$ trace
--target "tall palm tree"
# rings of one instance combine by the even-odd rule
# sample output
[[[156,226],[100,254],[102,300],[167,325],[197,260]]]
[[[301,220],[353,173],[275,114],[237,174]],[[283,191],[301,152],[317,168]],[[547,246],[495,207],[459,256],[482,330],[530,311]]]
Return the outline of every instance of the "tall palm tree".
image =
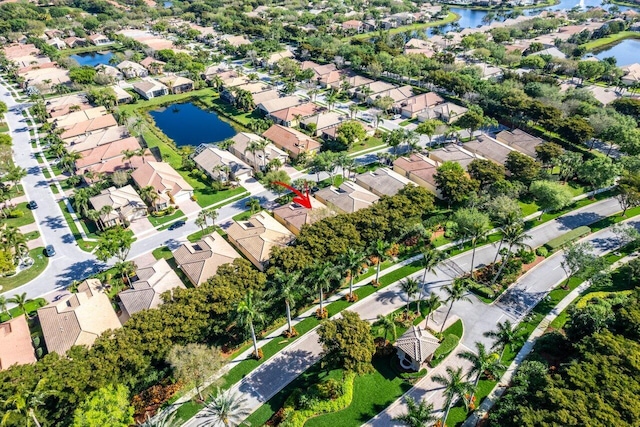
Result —
[[[6,252],[12,252],[16,260],[21,260],[28,252],[27,240],[23,233],[18,228],[11,226],[5,226],[0,232],[0,245]]]
[[[27,298],[27,293],[25,292],[21,294],[17,294],[7,300],[10,302],[16,304],[19,309],[22,310],[23,314],[27,317],[27,312],[26,308],[26,304],[34,300]]]
[[[246,202],[245,206],[249,208],[252,214],[257,212],[260,211],[261,207],[260,202],[258,198],[253,197]]]
[[[239,326],[244,327],[248,327],[250,331],[256,358],[259,356],[255,331],[254,324],[261,324],[264,320],[264,316],[263,309],[264,305],[263,300],[259,299],[254,301],[253,293],[249,292],[242,301],[239,302],[236,308],[236,320]]]
[[[496,274],[492,280],[491,284],[494,284],[499,277],[510,258],[512,249],[515,246],[521,246],[525,243],[523,242],[531,236],[525,233],[524,227],[522,223],[515,223],[504,228],[503,233],[503,237],[504,241],[508,244],[508,249],[507,254],[505,258],[502,262]]]
[[[449,303],[449,307],[446,315],[441,327],[440,333],[442,333],[445,325],[454,303],[458,301],[466,301],[470,302],[470,299],[466,295],[468,288],[465,282],[459,279],[455,279],[452,284],[443,287],[444,291],[448,294],[445,302]]]
[[[382,263],[390,258],[388,252],[391,246],[390,244],[379,239],[371,249],[371,252],[377,259],[376,273],[375,282],[379,284],[379,276]]]
[[[199,220],[204,223],[205,229],[208,225],[208,223],[206,214],[204,211],[200,211],[197,216],[197,220]]]
[[[384,329],[385,337],[384,335],[385,341],[387,338],[387,332],[391,331],[394,341],[397,340],[397,334],[396,325],[393,313],[391,313],[385,316],[381,315],[377,316],[378,321]]]
[[[215,225],[215,221],[218,217],[219,216],[218,211],[214,208],[209,208],[204,210],[206,217],[212,220],[212,225]]]
[[[507,346],[507,345],[512,346],[523,341],[524,337],[520,328],[514,328],[514,326],[508,319],[503,322],[497,324],[497,330],[485,332],[483,336],[495,339],[493,347],[492,345],[492,350],[500,350],[500,360],[502,359]]]
[[[217,427],[220,423],[226,427],[234,427],[240,425],[243,419],[251,413],[248,409],[245,398],[236,393],[233,393],[229,390],[223,392],[218,388],[216,396],[211,395],[211,400],[197,417],[206,419],[198,425],[204,427]]]
[[[41,379],[36,385],[33,390],[24,390],[19,391],[8,399],[4,400],[4,407],[6,411],[4,415],[0,421],[0,425],[6,425],[12,417],[23,418],[26,427],[31,426],[32,420],[36,427],[42,427],[35,413],[36,409],[44,404],[44,399],[53,392],[44,390],[45,380]]]
[[[475,376],[473,387],[474,393],[477,388],[480,378],[484,375],[488,375],[495,378],[499,376],[504,367],[500,362],[499,356],[495,353],[488,353],[483,343],[476,342],[476,351],[464,351],[457,354],[459,358],[469,361],[472,364],[467,374],[468,379]]]
[[[408,396],[405,400],[407,407],[407,411],[406,413],[393,418],[394,421],[398,421],[409,427],[425,427],[433,425],[433,423],[438,420],[438,417],[433,414],[434,410],[433,403],[428,403],[423,400],[416,402],[413,398]]]
[[[454,403],[460,398],[465,399],[465,406],[469,405],[464,396],[469,393],[470,389],[469,383],[465,382],[461,366],[455,370],[453,367],[447,367],[446,370],[447,376],[440,375],[440,374],[432,376],[433,381],[444,386],[445,406],[445,410],[442,419],[442,425],[445,425],[450,410]]]
[[[131,275],[135,273],[137,269],[137,266],[134,261],[118,261],[114,266],[114,268],[120,275],[122,279],[127,281],[129,286],[131,286]]]
[[[417,304],[417,310],[420,314],[420,301],[422,298],[422,293],[426,284],[426,277],[428,273],[433,274],[437,276],[437,272],[436,267],[443,258],[443,253],[435,249],[428,248],[423,251],[422,255],[421,264],[424,269],[422,280],[420,287],[420,293],[419,298]]]
[[[8,314],[10,317],[10,315],[7,308],[7,300],[5,296],[0,295],[0,312],[4,312]]]
[[[425,302],[427,306],[429,309],[429,314],[427,318],[428,319],[429,315],[433,321],[433,316],[436,309],[439,305],[443,303],[443,302],[438,295],[432,292],[433,293],[430,293],[429,297]]]
[[[140,195],[143,200],[152,208],[156,209],[155,201],[159,199],[159,195],[157,191],[153,186],[149,185],[144,187],[140,189]]]
[[[87,187],[83,187],[75,190],[73,197],[73,203],[72,205],[75,211],[80,215],[84,217],[89,209],[89,201],[92,196],[92,192],[91,188]]]
[[[338,93],[334,90],[330,90],[326,96],[325,97],[325,101],[328,107],[328,108],[330,112],[333,108],[338,99]]]
[[[409,306],[412,298],[418,291],[419,287],[419,283],[415,278],[408,277],[400,282],[401,288],[407,295],[406,313],[408,317],[409,311]]]
[[[291,310],[295,305],[296,299],[300,298],[301,285],[300,280],[301,272],[297,272],[288,274],[281,270],[277,270],[274,276],[276,283],[276,291],[278,295],[284,299],[286,311],[287,321],[289,332],[289,334],[293,334],[293,329],[291,315]]]
[[[246,146],[243,154],[246,155],[246,152],[250,152],[252,154],[254,161],[255,166],[257,172],[259,169],[259,165],[256,156],[257,151],[259,151],[259,148],[257,142],[258,141],[252,140]]]
[[[341,258],[340,263],[344,268],[345,270],[349,272],[350,277],[349,284],[349,294],[352,298],[353,294],[353,285],[355,276],[358,274],[362,265],[365,260],[365,254],[353,248],[349,248],[345,254]]]
[[[329,289],[332,281],[339,278],[339,273],[333,263],[327,261],[319,265],[315,269],[315,273],[311,276],[311,280],[313,280],[313,285],[319,292],[320,299],[319,302],[319,312],[322,317],[324,310],[324,291]]]

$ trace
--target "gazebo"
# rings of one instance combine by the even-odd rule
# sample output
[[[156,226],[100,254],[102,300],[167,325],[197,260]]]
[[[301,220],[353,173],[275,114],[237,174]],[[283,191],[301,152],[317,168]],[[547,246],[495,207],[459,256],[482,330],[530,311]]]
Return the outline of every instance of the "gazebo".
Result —
[[[427,331],[415,326],[413,326],[403,334],[396,342],[397,354],[402,368],[415,371],[419,371],[423,365],[429,362],[439,345],[439,340]]]

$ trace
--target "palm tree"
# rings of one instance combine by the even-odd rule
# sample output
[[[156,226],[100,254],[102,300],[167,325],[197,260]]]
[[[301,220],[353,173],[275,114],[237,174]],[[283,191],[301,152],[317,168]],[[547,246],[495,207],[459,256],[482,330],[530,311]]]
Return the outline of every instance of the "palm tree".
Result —
[[[140,427],[175,427],[177,423],[176,420],[177,412],[171,412],[166,410],[162,412],[151,418],[147,414],[147,420],[140,425]]]
[[[247,144],[243,154],[246,156],[246,152],[250,152],[253,156],[254,162],[256,167],[256,171],[258,171],[259,167],[256,156],[256,152],[260,150],[259,149],[257,141],[253,140]]]
[[[376,258],[377,259],[376,264],[377,264],[375,282],[379,284],[379,275],[381,267],[381,264],[385,261],[390,258],[388,254],[391,245],[383,240],[378,240],[372,248],[371,251]]]
[[[350,118],[353,120],[358,110],[358,105],[354,103],[353,103],[349,105]]]
[[[16,294],[16,295],[8,299],[8,302],[16,304],[19,309],[22,310],[23,314],[27,317],[26,303],[27,304],[33,300],[28,298],[27,297],[27,293],[25,292],[21,294]]]
[[[0,312],[5,312],[6,314],[10,316],[10,313],[8,312],[7,305],[7,300],[5,296],[0,295]]]
[[[331,282],[339,277],[338,272],[333,263],[328,261],[316,266],[315,271],[311,278],[314,287],[319,293],[320,298],[319,303],[319,316],[323,318],[324,308],[323,306],[324,302],[324,290],[329,290]]]
[[[202,232],[204,232],[205,228],[207,228],[207,224],[205,219],[200,217],[200,215],[199,214],[194,223],[195,223],[196,226],[200,227]]]
[[[345,269],[345,270],[349,272],[350,279],[349,282],[349,294],[352,298],[353,294],[353,287],[354,279],[360,270],[365,259],[365,254],[350,247],[342,257],[340,262]]]
[[[394,421],[398,421],[410,427],[425,427],[435,422],[439,418],[432,414],[434,413],[433,403],[427,403],[423,400],[418,403],[411,397],[407,396],[405,400],[407,407],[407,411],[406,413],[393,418]]]
[[[474,392],[477,389],[479,381],[482,375],[487,375],[495,378],[499,376],[504,367],[500,362],[499,356],[495,353],[488,353],[483,343],[475,342],[477,351],[464,351],[456,355],[460,358],[468,361],[472,364],[467,374],[468,378],[475,376],[473,387]]]
[[[246,399],[236,393],[233,393],[229,390],[222,392],[218,387],[216,396],[211,395],[211,400],[197,417],[200,418],[208,418],[198,425],[202,427],[215,427],[221,424],[227,427],[234,427],[239,425],[244,418],[250,414],[246,404]]]
[[[328,108],[330,112],[338,99],[338,94],[336,91],[332,90],[325,96],[325,101],[328,107]]]
[[[215,225],[215,221],[218,217],[218,211],[214,208],[207,208],[209,209],[205,209],[204,212],[206,217],[212,220],[212,225]]]
[[[470,302],[470,299],[466,295],[468,288],[465,282],[456,278],[451,285],[442,287],[448,296],[445,302],[450,304],[446,315],[441,327],[440,333],[442,333],[445,325],[454,303],[458,301],[466,301]]]
[[[206,214],[204,210],[203,210],[199,212],[198,211],[197,220],[203,221],[206,228],[208,225],[207,218]]]
[[[439,297],[438,295],[432,292],[429,296],[429,297],[430,298],[425,301],[426,304],[429,309],[429,317],[430,315],[432,320],[433,320],[433,316],[436,309],[439,305],[443,303],[443,302]]]
[[[140,196],[149,206],[154,208],[154,211],[156,208],[155,201],[159,199],[159,195],[156,190],[153,186],[149,185],[144,187],[140,189]]]
[[[424,271],[420,288],[420,293],[419,298],[417,304],[417,310],[420,314],[420,301],[422,297],[422,293],[425,285],[426,285],[426,277],[428,273],[433,274],[437,276],[437,272],[436,267],[443,258],[443,253],[435,249],[428,248],[423,251],[423,256],[421,260],[422,267],[424,268]]]
[[[503,229],[503,238],[506,243],[508,243],[508,249],[507,254],[505,258],[502,262],[498,271],[492,280],[491,284],[494,284],[499,277],[503,270],[505,266],[508,262],[511,255],[511,251],[514,246],[522,246],[526,239],[531,237],[525,233],[522,223],[516,223],[511,225],[507,226]]]
[[[21,260],[26,253],[28,253],[28,249],[26,237],[23,234],[18,228],[11,226],[5,226],[0,232],[0,245],[5,251],[13,253],[16,260]]]
[[[87,187],[83,187],[75,190],[73,197],[73,202],[72,206],[77,213],[82,216],[86,216],[86,214],[89,209],[89,201],[92,195],[91,188]]]
[[[285,303],[287,322],[289,330],[289,334],[293,335],[293,329],[291,317],[291,308],[295,306],[296,299],[300,296],[300,291],[301,285],[299,281],[301,273],[297,272],[288,274],[283,272],[282,270],[278,270],[275,274],[276,284],[276,293],[283,298]]]
[[[131,275],[137,270],[137,266],[134,261],[118,261],[114,266],[114,268],[120,275],[122,279],[127,281],[129,286],[131,286]]]
[[[246,202],[245,206],[249,208],[252,214],[260,211],[261,207],[260,202],[258,198],[253,197]]]
[[[464,375],[461,367],[455,369],[452,367],[446,367],[447,376],[439,375],[440,374],[432,376],[433,381],[444,386],[445,406],[445,411],[442,418],[442,425],[445,425],[450,409],[458,398],[462,398],[465,399],[465,407],[468,403],[464,396],[470,391],[469,384],[463,380]]]
[[[507,346],[508,344],[510,347],[523,341],[524,338],[519,328],[515,328],[509,320],[505,320],[504,322],[498,323],[496,331],[489,331],[484,333],[485,337],[493,338],[495,341],[492,350],[500,349],[500,360],[502,359]]]
[[[408,318],[409,311],[409,307],[412,297],[418,292],[419,286],[419,282],[415,279],[410,277],[401,281],[400,284],[401,288],[407,295],[406,313]]]
[[[384,335],[385,341],[387,338],[387,332],[391,331],[394,341],[397,339],[397,334],[396,325],[393,313],[384,316],[382,315],[378,315],[377,318],[380,324],[384,329],[385,337]]]
[[[23,419],[27,427],[31,426],[31,420],[38,427],[42,426],[41,425],[35,414],[36,409],[44,404],[44,399],[53,392],[44,390],[45,379],[41,379],[36,385],[33,390],[28,391],[23,389],[4,401],[4,406],[6,411],[0,422],[0,425],[5,425],[12,416],[16,416]]]
[[[264,320],[264,315],[262,311],[263,305],[263,300],[257,299],[259,300],[254,301],[252,292],[249,292],[242,301],[239,302],[236,308],[236,321],[240,327],[248,327],[250,331],[253,344],[255,357],[259,358],[256,335],[254,327],[254,323],[261,324]]]

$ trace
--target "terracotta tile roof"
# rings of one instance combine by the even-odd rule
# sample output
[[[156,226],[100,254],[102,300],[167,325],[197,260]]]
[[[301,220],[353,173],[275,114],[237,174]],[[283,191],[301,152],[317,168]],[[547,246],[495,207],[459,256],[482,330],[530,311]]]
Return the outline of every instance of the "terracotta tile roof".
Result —
[[[249,164],[255,167],[260,167],[267,163],[269,160],[276,159],[280,159],[284,164],[288,158],[288,154],[271,143],[267,144],[264,149],[257,152],[255,154],[247,150],[249,142],[265,140],[256,134],[240,132],[231,139],[235,143],[228,149],[237,156],[244,159]],[[263,156],[266,156],[263,163]]]
[[[268,130],[263,133],[264,137],[270,140],[278,147],[290,153],[293,157],[297,157],[300,153],[318,150],[321,144],[310,137],[294,129],[278,125],[272,125]]]
[[[109,206],[114,210],[106,215],[101,215],[102,221],[108,221],[119,217],[120,214],[125,217],[134,210],[141,209],[146,210],[147,206],[135,190],[130,184],[120,188],[112,187],[103,190],[97,195],[90,198],[90,203],[96,211],[100,211],[104,206]]]
[[[294,95],[290,96],[275,99],[258,104],[257,103],[257,108],[268,114],[290,107],[297,105],[301,103],[301,99]]]
[[[380,196],[384,195],[389,196],[393,196],[399,192],[399,191],[412,181],[404,177],[388,168],[379,168],[374,171],[366,172],[356,176],[356,183],[364,188],[365,188]]]
[[[69,151],[83,151],[104,144],[126,138],[130,135],[127,128],[124,126],[112,126],[114,127],[105,128],[87,135],[82,134],[73,138],[66,139],[65,141],[68,145],[67,147]]]
[[[113,158],[117,158],[122,159],[123,164],[127,162],[123,159],[123,151],[128,150],[139,150],[141,147],[136,137],[127,137],[129,138],[114,141],[109,143],[97,146],[81,152],[82,157],[76,161],[76,168],[81,169],[94,164],[101,163]]]
[[[208,146],[193,157],[194,162],[212,176],[218,176],[221,171],[216,171],[216,167],[221,166],[227,166],[234,175],[238,176],[251,173],[251,168],[231,153],[213,146]]]
[[[123,310],[129,317],[138,312],[143,310],[156,308],[162,304],[161,294],[176,288],[186,288],[178,276],[169,265],[165,259],[160,259],[151,266],[137,270],[138,280],[132,283],[131,288],[118,294],[121,302],[121,306]]]
[[[322,219],[333,215],[333,212],[326,207],[326,206],[312,197],[310,199],[312,208],[308,209],[296,203],[292,202],[273,209],[273,214],[276,219],[296,234],[298,235],[303,225],[307,224],[311,224]]]
[[[537,152],[536,154],[535,147],[546,142],[542,139],[529,134],[521,129],[515,129],[511,131],[506,130],[501,132],[496,135],[496,139],[521,152],[531,157],[536,158]]]
[[[306,125],[313,124],[315,125],[317,131],[341,124],[341,123],[349,121],[349,117],[345,115],[335,112],[324,112],[308,117],[301,122]]]
[[[435,186],[436,185],[434,177],[437,170],[438,164],[434,161],[425,156],[421,155],[417,153],[413,153],[410,157],[399,157],[392,163],[397,167]]]
[[[140,189],[149,185],[154,187],[158,193],[163,193],[170,192],[175,196],[181,191],[193,191],[193,188],[184,179],[180,174],[167,163],[161,162],[155,162],[151,161],[143,164],[132,173],[132,178]]]
[[[273,117],[287,122],[293,121],[298,115],[303,118],[311,116],[317,113],[323,109],[316,104],[309,102],[305,103],[279,110],[269,114]]]
[[[404,111],[405,110],[412,112],[418,112],[430,107],[433,107],[445,101],[442,98],[434,92],[429,92],[414,96],[400,102],[398,106]]]
[[[40,52],[38,48],[36,48],[34,44],[15,44],[8,46],[4,46],[3,50],[7,59],[12,60],[17,58],[32,55],[38,55]]]
[[[66,95],[48,100],[45,105],[47,113],[52,117],[59,117],[68,114],[71,107],[76,106],[82,110],[93,108],[84,94],[72,94],[70,95]]]
[[[458,163],[465,169],[477,156],[475,156],[471,153],[464,149],[453,144],[449,145],[429,152],[429,158],[441,163],[448,161],[452,161]]]
[[[485,135],[480,135],[474,140],[464,143],[463,147],[467,150],[482,157],[503,165],[506,161],[509,153],[514,150],[496,140]]]
[[[106,108],[101,106],[97,107],[94,107],[78,111],[71,112],[66,115],[47,119],[48,122],[53,124],[57,127],[61,127],[66,128],[74,125],[74,124],[89,120],[106,115]]]
[[[139,62],[141,63],[139,64],[146,68],[149,69],[149,67],[153,65],[156,66],[160,65],[161,66],[166,65],[166,63],[162,61],[149,56],[146,57],[146,58]]]
[[[3,323],[0,323],[0,370],[4,370],[14,365],[22,365],[36,362],[36,359],[27,320],[24,316],[20,315],[19,316]]]
[[[61,133],[61,139],[66,139],[78,136],[83,134],[92,132],[114,126],[118,126],[114,116],[110,114],[108,115],[102,116],[75,124],[66,128],[65,132]]]
[[[360,209],[368,207],[380,199],[379,197],[356,184],[349,181],[344,181],[338,189],[332,186],[322,189],[315,193],[315,198],[331,207],[335,207],[342,212],[347,213],[352,213]]]
[[[240,256],[227,241],[215,232],[194,243],[186,243],[180,246],[173,254],[176,262],[194,286],[198,286],[217,273],[218,268],[222,265],[231,263]]]
[[[261,92],[255,93],[253,94],[253,98],[254,102],[256,105],[270,101],[276,99],[280,97],[278,90],[274,89],[270,89]]]
[[[291,232],[276,220],[263,211],[255,214],[245,221],[234,221],[226,231],[232,243],[236,245],[238,249],[245,253],[258,268],[262,269],[270,257],[271,249],[275,246],[284,246],[292,242],[296,238]]]
[[[42,329],[44,339],[49,352],[56,352],[63,356],[73,345],[82,345],[91,346],[97,337],[107,330],[122,327],[117,317],[106,294],[101,291],[102,285],[98,279],[87,279],[78,286],[78,292],[67,297],[54,304],[49,305],[38,310],[38,315]]]

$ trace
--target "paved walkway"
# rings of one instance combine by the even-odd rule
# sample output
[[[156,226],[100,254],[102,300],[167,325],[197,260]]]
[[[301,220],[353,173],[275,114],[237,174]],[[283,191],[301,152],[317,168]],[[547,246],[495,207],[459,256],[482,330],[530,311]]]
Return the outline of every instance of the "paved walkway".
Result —
[[[231,389],[247,398],[247,405],[253,412],[295,378],[301,372],[307,369],[320,358],[320,349],[315,329],[290,345],[248,375]],[[616,201],[607,199],[569,213],[553,221],[548,222],[529,231],[531,246],[538,246],[576,227],[589,224],[620,211]],[[518,319],[496,305],[485,305],[471,295],[472,304],[457,303],[451,312],[462,319],[465,326],[465,333],[461,345],[472,347],[475,341],[489,341],[481,335],[484,331],[492,330],[501,319],[507,316],[516,321]],[[364,319],[374,322],[379,314],[385,315],[401,307],[406,301],[398,283],[377,291],[351,306],[348,310],[356,312]],[[441,294],[441,287],[451,282],[457,274],[444,264],[438,267],[438,275],[427,275],[427,290]],[[480,247],[476,251],[474,265],[477,267],[492,262],[497,247],[493,244]],[[531,276],[534,271],[543,272],[535,278],[548,290],[558,282],[546,280],[551,276],[544,273],[542,268],[530,270],[526,276]],[[469,268],[471,256],[469,251],[450,259],[458,265]],[[421,258],[417,256],[384,270],[386,274]],[[195,417],[184,426],[195,426],[204,420]],[[311,316],[315,311],[314,307],[295,321]],[[358,283],[357,287],[365,286],[374,278],[371,277]],[[271,333],[269,337],[277,337],[285,327]],[[421,281],[423,272],[417,272],[412,276]],[[524,299],[525,304],[535,305],[535,299]],[[341,298],[348,290],[344,290],[332,298]],[[268,341],[263,339],[262,345]],[[252,351],[248,349],[246,356]]]

